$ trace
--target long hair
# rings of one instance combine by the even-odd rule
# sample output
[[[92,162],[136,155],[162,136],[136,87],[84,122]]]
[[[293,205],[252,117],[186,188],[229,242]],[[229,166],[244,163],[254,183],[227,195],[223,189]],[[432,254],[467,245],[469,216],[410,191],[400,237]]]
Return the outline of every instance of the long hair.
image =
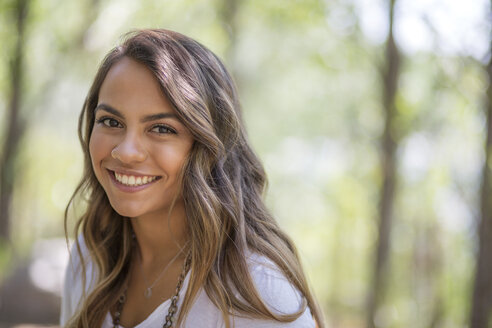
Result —
[[[137,31],[128,34],[122,44],[113,49],[103,60],[83,106],[79,119],[79,137],[85,157],[83,178],[73,194],[65,213],[65,228],[67,224],[68,210],[79,194],[85,196],[88,205],[86,210],[76,223],[75,232],[80,232],[97,270],[97,279],[92,290],[86,295],[80,309],[69,322],[70,327],[99,327],[123,290],[128,274],[131,261],[132,230],[129,222],[113,210],[92,169],[89,149],[89,145],[100,88],[110,68],[123,57],[128,57],[146,66],[154,75],[182,123],[188,128],[195,140],[188,158],[182,169],[181,191],[185,206],[187,226],[190,235],[191,271],[190,281],[177,320],[178,326],[182,323],[201,287],[221,312],[227,327],[230,327],[230,314],[287,322],[295,320],[309,307],[319,327],[323,327],[321,312],[309,288],[294,244],[280,228],[265,206],[262,197],[266,183],[266,176],[261,163],[248,144],[235,84],[220,59],[197,41],[175,32],[161,29]],[[276,264],[287,278],[303,295],[303,304],[298,312],[282,316],[270,310],[261,297],[251,277],[246,260],[248,252],[263,254]],[[82,258],[81,247],[77,239],[76,245],[82,261],[82,274],[85,287],[85,262]]]

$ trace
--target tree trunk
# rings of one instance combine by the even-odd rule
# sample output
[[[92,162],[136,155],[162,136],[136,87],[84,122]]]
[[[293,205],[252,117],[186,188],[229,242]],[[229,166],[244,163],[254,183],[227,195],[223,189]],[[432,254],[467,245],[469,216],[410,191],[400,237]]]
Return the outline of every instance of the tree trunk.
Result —
[[[490,327],[489,323],[491,315],[492,297],[492,160],[492,59],[492,43],[490,46],[490,58],[486,69],[489,81],[484,103],[487,119],[487,135],[485,145],[485,162],[483,168],[481,191],[481,216],[478,234],[479,236],[479,247],[477,259],[475,278],[470,319],[470,328],[483,328]]]
[[[24,126],[20,115],[21,99],[21,93],[23,82],[23,62],[25,38],[25,33],[26,17],[28,6],[28,0],[18,0],[16,4],[15,17],[16,15],[17,38],[13,56],[10,74],[11,85],[8,112],[6,116],[6,134],[0,160],[0,240],[10,242],[10,209],[12,198],[16,174],[15,169],[16,158],[18,153],[19,144],[24,131]]]
[[[392,213],[394,200],[396,164],[396,153],[397,143],[395,133],[395,96],[397,88],[400,64],[400,55],[396,46],[393,34],[393,27],[395,0],[390,0],[389,13],[389,31],[386,46],[386,64],[383,75],[383,104],[384,108],[385,124],[381,142],[381,155],[383,179],[379,203],[379,214],[378,237],[372,279],[368,294],[367,303],[367,319],[366,326],[369,328],[375,327],[375,313],[385,291],[384,279],[387,274],[387,265],[390,246],[390,235],[392,223]]]

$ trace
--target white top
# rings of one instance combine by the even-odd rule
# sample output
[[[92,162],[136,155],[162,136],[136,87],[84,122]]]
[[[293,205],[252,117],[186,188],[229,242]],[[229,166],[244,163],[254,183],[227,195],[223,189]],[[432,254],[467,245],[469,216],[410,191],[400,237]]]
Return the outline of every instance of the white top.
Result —
[[[279,314],[288,314],[297,312],[302,304],[302,298],[299,291],[294,288],[272,261],[263,256],[253,253],[248,259],[248,263],[253,280],[264,302],[269,306],[271,310]],[[71,252],[71,260],[66,270],[64,288],[62,300],[60,322],[62,327],[76,311],[83,294],[82,279],[80,273],[80,259],[74,245]],[[214,305],[202,288],[199,292],[182,326],[186,328],[199,327],[221,328],[225,326],[220,310]],[[252,327],[265,328],[314,328],[315,324],[308,307],[301,316],[293,322],[287,323],[280,323],[275,321],[244,318],[236,316],[230,318],[233,328],[248,328]],[[157,307],[145,320],[134,327],[136,328],[162,327],[171,301],[168,299]],[[90,261],[86,247],[82,241],[81,245],[83,255],[86,259],[86,267],[88,280],[86,290],[90,291],[95,280],[95,271],[93,265]],[[189,272],[183,283],[178,304],[179,310],[190,279]],[[108,311],[101,328],[113,328],[112,318]]]

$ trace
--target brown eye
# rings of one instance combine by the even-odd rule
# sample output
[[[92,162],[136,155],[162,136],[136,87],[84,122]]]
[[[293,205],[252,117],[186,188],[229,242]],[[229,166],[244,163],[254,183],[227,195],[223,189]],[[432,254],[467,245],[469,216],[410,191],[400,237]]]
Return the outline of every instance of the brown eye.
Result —
[[[160,124],[152,127],[151,132],[157,133],[160,134],[176,134],[176,131],[173,129],[165,125]]]
[[[97,123],[105,125],[106,127],[115,128],[122,127],[122,125],[115,119],[107,117],[100,118],[102,119],[97,120]]]

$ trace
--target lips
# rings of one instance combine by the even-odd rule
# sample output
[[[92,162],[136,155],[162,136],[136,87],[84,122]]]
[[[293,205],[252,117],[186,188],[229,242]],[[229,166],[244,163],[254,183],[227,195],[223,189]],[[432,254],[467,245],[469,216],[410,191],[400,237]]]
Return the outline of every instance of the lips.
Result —
[[[121,173],[114,171],[108,169],[108,170],[112,176],[116,181],[122,185],[130,187],[136,187],[146,185],[151,183],[161,178],[160,176],[148,175],[135,175],[123,173]]]

